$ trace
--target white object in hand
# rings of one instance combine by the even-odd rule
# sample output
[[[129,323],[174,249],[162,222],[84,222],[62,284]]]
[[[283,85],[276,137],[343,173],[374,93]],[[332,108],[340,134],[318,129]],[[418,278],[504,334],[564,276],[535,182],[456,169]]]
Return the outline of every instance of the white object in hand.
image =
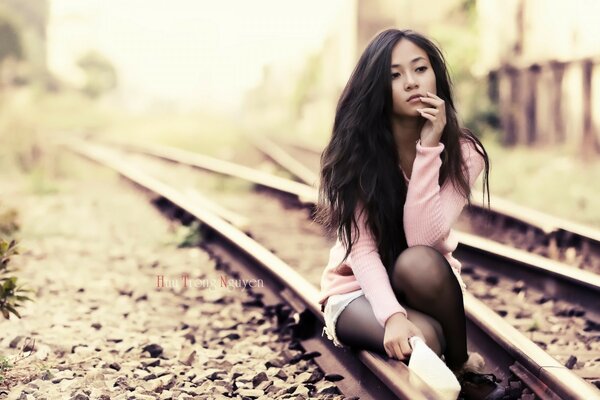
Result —
[[[424,341],[419,336],[414,336],[409,339],[412,350],[408,367],[413,372],[439,394],[443,399],[452,400],[457,399],[461,389],[460,385],[454,374],[438,356],[434,351],[430,349]]]

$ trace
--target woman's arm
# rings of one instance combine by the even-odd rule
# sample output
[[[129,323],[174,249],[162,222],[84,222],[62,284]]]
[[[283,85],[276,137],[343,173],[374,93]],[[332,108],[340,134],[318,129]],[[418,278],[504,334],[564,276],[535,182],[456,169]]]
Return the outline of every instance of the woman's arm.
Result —
[[[445,145],[441,143],[433,147],[426,147],[417,142],[417,151],[407,192],[407,197],[404,208],[404,227],[408,246],[425,245],[434,247],[438,243],[446,239],[452,227],[462,211],[468,200],[456,189],[448,178],[441,189],[438,183],[440,168],[442,164],[440,157]],[[474,184],[484,167],[484,159],[473,147],[470,141],[464,140],[460,148],[468,171],[470,188]]]
[[[380,325],[385,328],[385,324],[389,317],[398,312],[402,313],[406,316],[406,311],[399,303],[394,293],[386,270],[379,255],[376,243],[369,228],[366,225],[366,212],[360,212],[363,207],[359,205],[355,212],[355,216],[358,226],[358,231],[359,237],[352,247],[350,255],[353,272],[373,310],[376,318]],[[353,240],[355,232],[353,228],[352,236]]]

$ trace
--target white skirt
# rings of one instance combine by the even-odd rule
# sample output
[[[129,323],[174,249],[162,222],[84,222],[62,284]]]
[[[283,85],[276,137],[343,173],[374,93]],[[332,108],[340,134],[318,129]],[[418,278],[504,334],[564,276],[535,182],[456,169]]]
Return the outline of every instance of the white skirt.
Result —
[[[332,295],[328,297],[324,310],[325,327],[323,328],[322,337],[326,334],[329,339],[333,341],[334,345],[341,348],[346,346],[339,342],[336,333],[336,325],[338,317],[346,307],[349,304],[354,300],[364,294],[362,288],[355,291],[342,294]]]

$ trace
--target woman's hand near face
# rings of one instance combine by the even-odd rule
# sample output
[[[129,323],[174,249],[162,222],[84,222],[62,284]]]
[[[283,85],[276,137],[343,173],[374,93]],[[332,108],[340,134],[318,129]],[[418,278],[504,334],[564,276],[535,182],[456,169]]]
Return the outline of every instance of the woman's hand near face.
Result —
[[[419,328],[410,321],[407,318],[403,313],[395,313],[386,320],[384,338],[384,347],[388,357],[397,359],[404,362],[412,352],[412,349],[408,340],[411,336],[419,336],[424,339],[423,335]]]
[[[427,96],[420,98],[422,102],[428,105],[428,107],[417,109],[422,117],[427,120],[424,125],[420,133],[421,146],[435,147],[439,142],[444,128],[446,124],[446,113],[444,100],[428,91]]]

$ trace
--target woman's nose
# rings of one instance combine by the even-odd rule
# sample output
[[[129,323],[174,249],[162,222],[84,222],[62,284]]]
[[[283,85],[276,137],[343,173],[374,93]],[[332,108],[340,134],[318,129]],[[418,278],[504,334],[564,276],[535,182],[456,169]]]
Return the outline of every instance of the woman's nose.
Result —
[[[418,86],[417,82],[411,74],[407,74],[406,76],[405,85],[406,89],[411,89]]]

